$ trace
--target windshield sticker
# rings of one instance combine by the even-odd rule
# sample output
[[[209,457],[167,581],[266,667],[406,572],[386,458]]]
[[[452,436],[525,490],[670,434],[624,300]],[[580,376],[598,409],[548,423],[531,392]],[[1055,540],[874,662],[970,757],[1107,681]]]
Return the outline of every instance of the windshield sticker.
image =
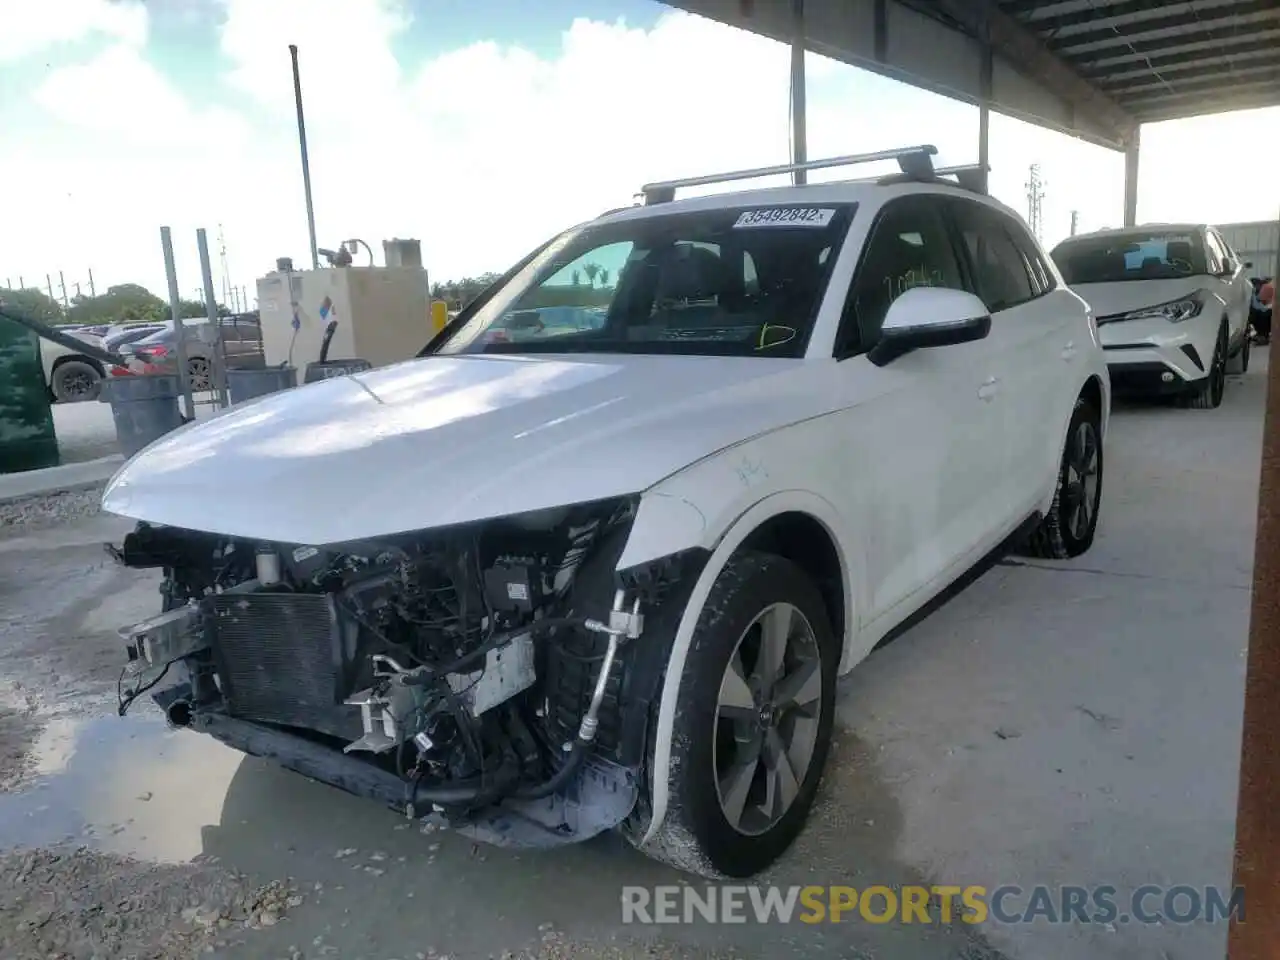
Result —
[[[786,227],[805,227],[822,228],[828,226],[835,213],[835,209],[822,208],[774,207],[742,211],[733,228]]]

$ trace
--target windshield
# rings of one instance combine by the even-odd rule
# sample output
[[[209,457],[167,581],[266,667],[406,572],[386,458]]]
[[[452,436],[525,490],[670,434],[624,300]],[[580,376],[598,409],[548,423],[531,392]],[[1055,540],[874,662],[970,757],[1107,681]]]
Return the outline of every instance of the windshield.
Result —
[[[1141,233],[1128,232],[1121,234],[1064,241],[1054,249],[1052,256],[1068,285],[1137,280],[1167,279],[1203,274],[1207,271],[1205,252],[1201,239],[1191,232],[1159,232]]]
[[[573,230],[559,237],[500,288],[433,352],[440,353],[630,353],[802,357],[837,253],[855,207],[850,204],[825,204],[818,208],[794,205],[723,209],[643,217]]]

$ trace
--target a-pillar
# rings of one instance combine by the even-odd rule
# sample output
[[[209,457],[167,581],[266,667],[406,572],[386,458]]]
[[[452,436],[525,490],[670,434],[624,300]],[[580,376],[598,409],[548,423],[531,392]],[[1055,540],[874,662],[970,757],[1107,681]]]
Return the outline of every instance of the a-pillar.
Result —
[[[1125,182],[1124,205],[1124,227],[1136,226],[1137,197],[1139,170],[1140,142],[1140,126],[1135,126],[1130,137],[1125,144]]]
[[[807,159],[805,66],[806,37],[805,32],[804,0],[793,0],[793,24],[791,54],[791,94],[792,140],[791,151],[793,164],[804,164]],[[806,170],[793,171],[793,183],[798,186],[807,183]]]

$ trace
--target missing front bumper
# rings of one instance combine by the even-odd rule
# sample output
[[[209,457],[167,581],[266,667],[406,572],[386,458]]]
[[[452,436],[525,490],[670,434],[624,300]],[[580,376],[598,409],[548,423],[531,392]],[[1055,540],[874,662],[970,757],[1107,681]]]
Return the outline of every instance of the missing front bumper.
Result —
[[[619,826],[630,814],[639,795],[637,773],[594,756],[583,765],[582,773],[569,784],[565,792],[537,801],[505,802],[475,815],[466,822],[448,824],[453,830],[478,842],[506,848],[547,848],[580,842]],[[269,760],[313,780],[366,799],[373,800],[404,815],[408,796],[405,780],[365,760],[275,727],[234,718],[215,708],[191,709],[189,726],[241,752]],[[172,704],[190,700],[191,688],[184,682],[156,694],[154,700],[167,713]],[[443,824],[443,820],[433,814],[422,819]]]

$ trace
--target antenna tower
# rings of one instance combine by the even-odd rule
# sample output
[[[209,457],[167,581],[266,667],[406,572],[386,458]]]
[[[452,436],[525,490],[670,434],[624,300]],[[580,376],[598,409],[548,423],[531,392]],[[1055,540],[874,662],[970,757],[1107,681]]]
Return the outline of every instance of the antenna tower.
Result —
[[[1031,164],[1028,179],[1026,186],[1026,194],[1028,206],[1028,224],[1038,240],[1042,240],[1042,209],[1045,192],[1039,164]]]

